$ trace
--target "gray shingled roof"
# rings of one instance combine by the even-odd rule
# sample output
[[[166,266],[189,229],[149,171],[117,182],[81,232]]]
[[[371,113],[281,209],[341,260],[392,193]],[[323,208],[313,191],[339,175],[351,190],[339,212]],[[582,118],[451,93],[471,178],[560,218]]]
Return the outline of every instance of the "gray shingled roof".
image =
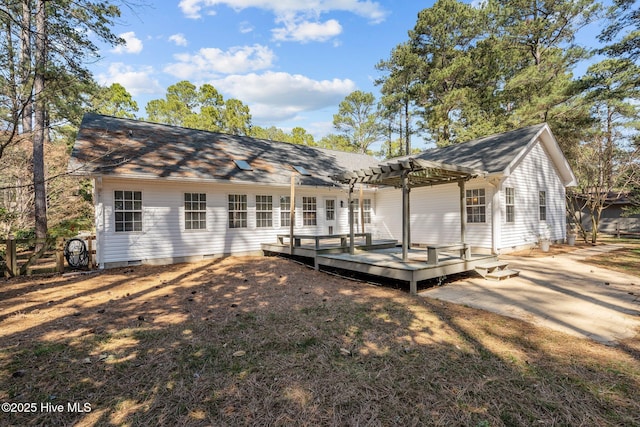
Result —
[[[546,124],[543,123],[481,138],[458,144],[428,150],[411,157],[432,161],[436,161],[482,170],[490,174],[503,172],[511,163],[533,139]]]
[[[370,156],[239,136],[190,129],[134,120],[118,118],[90,113],[84,116],[71,156],[69,169],[78,173],[97,175],[113,175],[146,178],[198,179],[241,182],[289,184],[294,165],[300,165],[310,172],[312,176],[300,176],[298,182],[304,185],[332,186],[337,184],[329,177],[346,171],[378,165],[378,161]],[[233,160],[245,160],[253,167],[251,171],[240,170]]]

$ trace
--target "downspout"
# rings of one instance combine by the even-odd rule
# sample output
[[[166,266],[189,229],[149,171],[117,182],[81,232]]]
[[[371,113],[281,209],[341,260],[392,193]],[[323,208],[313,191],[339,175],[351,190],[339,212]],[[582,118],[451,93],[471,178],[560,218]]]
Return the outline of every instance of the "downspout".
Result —
[[[406,262],[408,261],[408,253],[410,246],[410,190],[409,186],[408,173],[407,171],[403,171],[402,176],[402,192],[403,214],[402,225],[403,229],[402,233],[402,247],[403,261]]]
[[[462,179],[458,181],[459,191],[459,204],[461,224],[460,230],[461,234],[461,243],[466,243],[466,225],[467,221],[466,202],[465,185],[465,181],[466,180]]]
[[[291,175],[290,190],[290,215],[289,222],[290,220],[289,233],[289,250],[290,255],[293,255],[294,249],[294,234],[295,212],[295,179],[296,175],[293,171]]]
[[[355,183],[351,183],[349,186],[348,200],[349,212],[349,232],[350,236],[349,245],[349,253],[353,256],[355,252],[354,235],[355,234],[354,227],[354,215],[353,198],[353,194]]]

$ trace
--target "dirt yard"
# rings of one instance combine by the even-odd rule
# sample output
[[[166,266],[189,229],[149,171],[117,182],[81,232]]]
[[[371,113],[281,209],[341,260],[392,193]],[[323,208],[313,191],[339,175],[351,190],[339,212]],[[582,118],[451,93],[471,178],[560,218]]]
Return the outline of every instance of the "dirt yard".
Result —
[[[0,402],[11,404],[0,415],[0,425],[513,425],[551,424],[640,425],[640,404],[636,396],[640,383],[640,346],[636,339],[611,348],[479,310],[408,295],[406,291],[371,285],[325,274],[285,259],[261,257],[243,258],[233,257],[191,264],[133,267],[94,272],[0,280]]]

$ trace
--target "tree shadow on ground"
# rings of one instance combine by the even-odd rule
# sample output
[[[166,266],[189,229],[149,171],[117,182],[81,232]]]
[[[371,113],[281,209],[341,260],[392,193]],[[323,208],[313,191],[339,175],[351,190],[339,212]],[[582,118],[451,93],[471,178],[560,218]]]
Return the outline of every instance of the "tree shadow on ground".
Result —
[[[0,322],[0,326],[13,325],[15,332],[0,328],[0,400],[14,402],[91,403],[91,413],[49,412],[0,414],[11,425],[166,425],[530,425],[538,422],[550,424],[638,424],[639,404],[633,397],[640,384],[640,362],[627,357],[623,352],[485,312],[410,295],[405,292],[334,277],[281,258],[230,258],[168,268],[136,267],[25,288],[24,295],[12,294],[14,305],[25,300],[32,311],[25,311],[22,326],[10,322],[20,315],[14,311]],[[38,301],[50,296],[37,294],[43,289],[53,292],[58,287],[69,292],[45,307]]]

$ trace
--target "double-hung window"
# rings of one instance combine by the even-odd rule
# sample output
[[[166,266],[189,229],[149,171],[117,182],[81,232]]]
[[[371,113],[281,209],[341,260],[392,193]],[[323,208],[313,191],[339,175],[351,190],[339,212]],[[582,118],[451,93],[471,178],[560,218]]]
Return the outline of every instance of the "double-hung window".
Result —
[[[362,216],[364,224],[371,224],[371,199],[362,199]],[[353,199],[354,225],[357,226],[359,225],[361,220],[360,201],[359,199]]]
[[[372,213],[371,204],[371,199],[363,199],[363,212],[364,224],[371,224],[371,211]]]
[[[505,187],[505,195],[506,217],[506,223],[515,223],[515,189],[511,187]]]
[[[327,221],[334,221],[335,219],[335,199],[325,199],[325,216]]]
[[[539,191],[539,220],[542,221],[546,221],[547,213],[547,208],[546,191]]]
[[[486,223],[486,206],[485,189],[471,189],[466,191],[466,203],[467,223]]]
[[[353,213],[353,222],[354,226],[358,226],[360,222],[360,208],[359,199],[355,198],[357,199],[352,199]]]
[[[229,194],[228,197],[228,214],[229,228],[247,228],[247,195],[239,194]]]
[[[256,195],[256,227],[272,227],[273,223],[273,201],[271,195]]]
[[[291,225],[291,200],[290,196],[280,196],[280,227],[287,227]]]
[[[206,230],[206,193],[184,193],[184,200],[185,230]]]
[[[135,232],[142,231],[142,191],[124,191],[116,190],[114,194],[115,232]]]
[[[317,225],[317,205],[315,196],[305,196],[302,198],[303,216],[303,225],[313,225],[313,226]]]

